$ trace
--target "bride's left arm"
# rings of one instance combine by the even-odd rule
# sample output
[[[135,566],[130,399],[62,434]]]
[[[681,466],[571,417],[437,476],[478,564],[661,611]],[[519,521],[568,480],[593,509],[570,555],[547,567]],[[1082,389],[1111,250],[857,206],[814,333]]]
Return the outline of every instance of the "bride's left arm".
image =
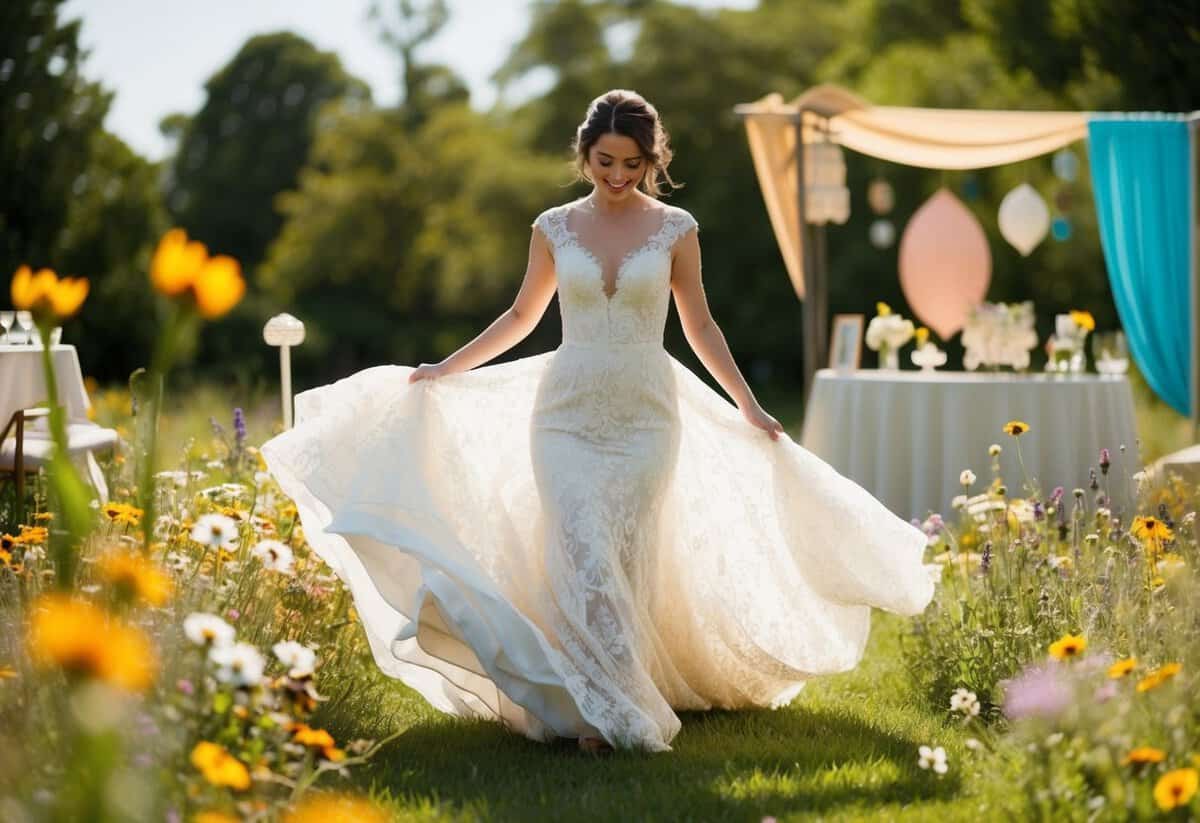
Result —
[[[697,231],[687,231],[676,245],[672,260],[671,285],[684,334],[689,344],[703,364],[732,399],[749,422],[767,432],[773,440],[778,438],[783,426],[761,407],[733,359],[724,335],[711,314],[703,288],[701,273],[701,257]]]

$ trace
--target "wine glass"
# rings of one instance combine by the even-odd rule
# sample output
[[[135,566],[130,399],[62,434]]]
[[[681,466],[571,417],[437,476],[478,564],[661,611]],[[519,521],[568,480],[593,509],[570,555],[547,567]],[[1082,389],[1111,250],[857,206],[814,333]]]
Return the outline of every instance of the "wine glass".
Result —
[[[18,328],[22,330],[23,334],[23,339],[19,342],[30,342],[32,339],[32,330],[34,326],[32,312],[23,310],[16,312],[15,317]]]
[[[1103,375],[1121,375],[1126,373],[1129,363],[1128,354],[1125,335],[1120,331],[1094,333],[1092,339],[1092,352],[1097,372]]]
[[[12,310],[0,310],[0,328],[4,329],[0,337],[0,343],[9,343],[9,331],[12,327],[15,319],[15,312]]]

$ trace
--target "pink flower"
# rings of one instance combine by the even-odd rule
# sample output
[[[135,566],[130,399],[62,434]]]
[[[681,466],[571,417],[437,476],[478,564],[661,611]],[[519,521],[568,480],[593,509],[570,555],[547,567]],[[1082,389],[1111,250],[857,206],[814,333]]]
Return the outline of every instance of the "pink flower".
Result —
[[[190,680],[186,679],[178,679],[176,685],[178,690],[182,693],[191,696],[195,691],[194,686]]]

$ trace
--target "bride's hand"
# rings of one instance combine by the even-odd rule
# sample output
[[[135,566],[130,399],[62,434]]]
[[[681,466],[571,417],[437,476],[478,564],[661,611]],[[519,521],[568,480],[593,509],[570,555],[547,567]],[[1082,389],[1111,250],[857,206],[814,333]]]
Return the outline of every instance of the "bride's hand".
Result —
[[[778,440],[779,436],[783,430],[781,424],[758,405],[754,405],[742,410],[743,415],[752,425],[765,431],[769,434],[772,440]]]
[[[435,364],[421,363],[418,367],[411,372],[408,380],[410,384],[420,380],[433,380],[442,377],[447,373],[443,365],[439,363]]]

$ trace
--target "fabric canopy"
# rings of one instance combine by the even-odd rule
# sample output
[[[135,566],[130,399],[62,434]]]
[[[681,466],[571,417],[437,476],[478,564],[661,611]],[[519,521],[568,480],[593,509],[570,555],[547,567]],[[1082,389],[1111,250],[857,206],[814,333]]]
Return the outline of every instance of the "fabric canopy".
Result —
[[[802,241],[798,213],[799,196],[796,169],[796,124],[801,123],[805,144],[818,141],[827,132],[831,140],[858,152],[904,165],[936,169],[967,169],[997,166],[1045,154],[1087,136],[1087,114],[1080,112],[1031,112],[875,106],[837,85],[820,85],[787,103],[777,92],[735,109],[743,116],[754,164],[771,223],[796,293],[802,300],[805,294]]]
[[[1190,227],[1195,219],[1189,200],[1193,170],[1187,122],[1180,115],[1149,119],[1144,115],[1107,116],[1089,121],[1090,164],[1102,246],[1117,309],[1135,361],[1152,389],[1182,415],[1194,415],[1192,315],[1194,303]]]

